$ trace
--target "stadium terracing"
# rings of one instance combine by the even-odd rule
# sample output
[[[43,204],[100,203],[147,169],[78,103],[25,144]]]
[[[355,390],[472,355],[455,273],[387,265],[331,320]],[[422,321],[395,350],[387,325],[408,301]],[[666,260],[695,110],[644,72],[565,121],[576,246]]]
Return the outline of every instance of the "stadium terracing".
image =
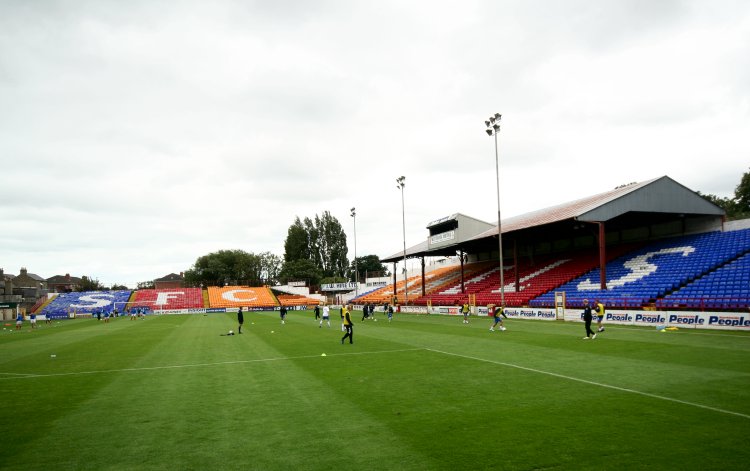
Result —
[[[36,313],[52,318],[67,318],[80,315],[94,315],[98,313],[112,313],[117,309],[118,313],[128,313],[134,310],[147,313],[162,312],[199,312],[212,309],[221,310],[242,307],[249,310],[272,310],[282,306],[290,307],[315,305],[319,303],[318,299],[300,295],[281,294],[276,296],[269,287],[223,286],[225,287],[153,289],[75,292],[58,294],[36,309]]]
[[[611,308],[642,309],[747,311],[750,307],[750,221],[726,222],[723,210],[667,177],[662,177],[502,221],[501,233],[510,249],[503,253],[503,287],[501,283],[498,243],[499,227],[460,215],[442,218],[429,224],[430,235],[427,241],[383,259],[384,263],[395,263],[406,258],[422,258],[422,273],[370,290],[350,299],[353,305],[394,303],[421,306],[453,306],[469,301],[477,305],[504,304],[510,307],[555,308],[555,294],[564,291],[568,305],[580,305],[583,299],[598,300]],[[138,309],[161,312],[245,308],[255,310],[313,306],[320,303],[319,298],[300,295],[275,294],[271,287],[226,286],[222,287],[160,289],[62,294],[35,308],[34,312],[54,317],[69,317],[70,313]],[[424,256],[457,256],[462,263],[426,270]]]
[[[632,309],[737,310],[746,312],[750,307],[750,220],[727,222],[724,210],[668,177],[664,176],[643,182],[624,185],[602,193],[502,220],[502,224],[490,224],[457,213],[428,223],[429,234],[425,241],[380,260],[393,265],[393,274],[397,273],[396,264],[407,259],[421,259],[422,273],[405,279],[394,276],[392,283],[358,296],[354,302],[390,302],[419,305],[455,305],[471,300],[477,305],[502,304],[511,307],[554,308],[555,293],[564,293],[567,305],[580,305],[583,299],[598,300],[611,307]],[[426,271],[426,257],[448,257],[460,260],[460,265],[442,269]],[[501,258],[504,273],[500,277]]]

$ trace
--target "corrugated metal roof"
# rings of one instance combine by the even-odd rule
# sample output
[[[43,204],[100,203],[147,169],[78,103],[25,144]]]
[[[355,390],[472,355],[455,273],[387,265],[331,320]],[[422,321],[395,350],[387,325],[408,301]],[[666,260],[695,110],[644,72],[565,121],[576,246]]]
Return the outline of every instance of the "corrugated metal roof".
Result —
[[[428,242],[426,240],[416,245],[408,248],[407,247],[406,254],[407,258],[427,251],[428,247]],[[396,261],[404,258],[404,254],[403,250],[388,257],[383,258],[382,261]]]
[[[570,219],[578,219],[584,221],[606,221],[630,211],[661,213],[669,212],[678,213],[724,215],[723,210],[667,176],[663,176],[642,182],[629,184],[598,194],[502,220],[502,233],[507,233],[546,225]],[[464,241],[467,242],[497,236],[499,227],[495,226]],[[426,241],[405,250],[408,257],[426,253],[428,245]],[[381,260],[385,261],[395,261],[404,256],[402,251]],[[446,251],[451,246],[440,248]]]
[[[516,216],[502,221],[502,232],[505,233],[548,224],[578,217],[599,207],[646,186],[658,180],[658,178],[644,182],[631,184],[602,193],[554,206]],[[474,240],[496,235],[499,228],[495,227],[475,236],[469,240]]]

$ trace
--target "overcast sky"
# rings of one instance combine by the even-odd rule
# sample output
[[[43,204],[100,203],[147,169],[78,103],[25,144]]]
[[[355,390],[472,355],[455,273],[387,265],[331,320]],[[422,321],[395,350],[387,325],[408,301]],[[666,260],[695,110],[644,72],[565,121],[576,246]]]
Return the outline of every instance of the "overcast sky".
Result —
[[[494,141],[485,132],[484,119],[497,112],[503,115],[499,141],[502,216],[509,217],[665,175],[694,190],[730,198],[750,164],[750,1],[591,0],[366,1],[175,1],[52,1],[0,0],[0,268],[17,275],[21,267],[46,278],[67,273],[130,286],[189,268],[199,256],[227,248],[283,255],[286,232],[294,220],[330,212],[347,231],[351,259],[354,255],[354,230],[349,208],[356,207],[357,255],[388,256],[402,250],[402,205],[395,178],[406,175],[404,194],[407,247],[426,240],[428,222],[458,212],[495,224],[497,219]]]

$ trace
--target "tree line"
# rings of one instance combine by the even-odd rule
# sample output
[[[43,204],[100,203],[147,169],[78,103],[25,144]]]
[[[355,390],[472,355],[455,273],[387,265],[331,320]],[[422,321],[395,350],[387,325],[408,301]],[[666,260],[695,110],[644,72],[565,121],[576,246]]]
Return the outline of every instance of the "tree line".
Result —
[[[711,194],[703,194],[698,191],[696,193],[720,207],[726,211],[728,220],[734,220],[750,218],[750,171],[743,174],[740,182],[735,189],[734,196],[730,198],[724,198]]]
[[[355,273],[355,262],[349,263],[346,235],[339,221],[326,210],[322,215],[301,219],[297,216],[288,230],[284,245],[284,259],[268,252],[257,255],[240,250],[224,250],[199,257],[193,266],[185,272],[185,283],[189,286],[208,286],[245,285],[254,286],[284,284],[291,282],[304,282],[306,286],[315,287],[328,283],[361,280],[364,273],[379,273],[387,277],[388,273],[376,255],[357,257],[356,264],[359,274]]]

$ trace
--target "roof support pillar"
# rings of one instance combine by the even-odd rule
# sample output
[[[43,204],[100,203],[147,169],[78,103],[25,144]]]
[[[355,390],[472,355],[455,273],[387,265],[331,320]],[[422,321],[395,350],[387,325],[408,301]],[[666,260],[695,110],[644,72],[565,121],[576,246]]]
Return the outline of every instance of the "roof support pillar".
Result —
[[[465,295],[464,276],[464,253],[463,249],[460,249],[460,256],[461,276],[461,293]]]
[[[518,252],[517,241],[514,237],[513,244],[513,253],[514,275],[515,280],[514,289],[515,292],[519,292],[520,288],[520,283],[518,273]]]
[[[426,296],[425,279],[425,258],[423,255],[421,258],[421,263],[422,273],[421,271],[422,279],[422,296]]]
[[[397,262],[394,261],[393,276],[393,297],[391,300],[391,304],[395,304],[394,298],[395,299],[397,299]]]
[[[605,229],[604,222],[597,222],[598,226],[599,263],[600,267],[600,289],[605,290],[607,289],[606,282],[606,250]]]

